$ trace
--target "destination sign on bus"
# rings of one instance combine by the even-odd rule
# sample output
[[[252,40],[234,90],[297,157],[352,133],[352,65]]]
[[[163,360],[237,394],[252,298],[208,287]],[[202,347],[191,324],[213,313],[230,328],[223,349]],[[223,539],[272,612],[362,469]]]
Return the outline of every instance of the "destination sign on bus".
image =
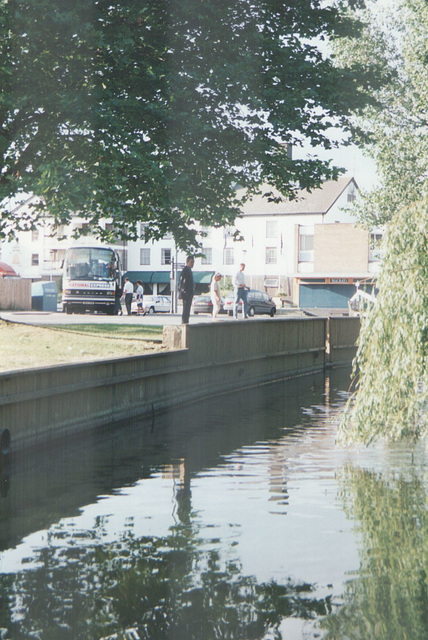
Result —
[[[93,281],[87,282],[89,281],[83,281],[72,280],[69,285],[81,289],[85,288],[100,289],[109,289],[114,288],[114,282]]]

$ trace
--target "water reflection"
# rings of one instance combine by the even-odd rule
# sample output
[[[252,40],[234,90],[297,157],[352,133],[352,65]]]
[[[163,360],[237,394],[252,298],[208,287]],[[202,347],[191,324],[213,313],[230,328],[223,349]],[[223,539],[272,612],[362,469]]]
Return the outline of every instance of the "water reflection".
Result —
[[[408,465],[392,471],[388,469],[380,473],[352,466],[345,467],[339,476],[339,485],[344,506],[349,517],[356,521],[356,528],[360,536],[360,567],[355,576],[347,583],[342,606],[323,622],[323,627],[329,631],[325,638],[374,638],[384,640],[407,638],[422,640],[428,638],[428,527],[426,469],[423,455],[422,465],[408,459]]]
[[[174,526],[168,536],[157,538],[136,538],[131,527],[114,543],[102,544],[102,521],[97,528],[87,532],[69,532],[59,529],[51,533],[48,543],[36,556],[37,570],[20,572],[13,581],[6,581],[11,593],[20,595],[13,610],[14,620],[2,618],[2,626],[9,626],[12,637],[27,637],[60,638],[98,638],[131,626],[138,629],[139,638],[148,638],[280,638],[278,630],[282,618],[292,616],[311,618],[323,615],[328,611],[328,601],[312,596],[313,587],[309,584],[288,582],[280,585],[274,582],[258,583],[254,576],[243,575],[239,563],[226,562],[216,549],[209,552],[199,549],[197,529],[180,525]],[[64,545],[67,536],[80,537],[79,544]]]
[[[9,490],[10,478],[10,471],[11,457],[10,452],[4,453],[0,453],[0,498],[6,498]]]
[[[78,436],[44,450],[27,452],[13,460],[9,492],[0,502],[0,639],[99,640],[107,637],[173,640],[326,638],[382,638],[370,617],[377,610],[378,620],[395,638],[391,620],[388,596],[396,589],[407,589],[401,605],[414,601],[399,629],[414,628],[407,618],[419,616],[418,629],[423,629],[422,574],[410,569],[411,560],[399,564],[399,547],[416,557],[424,557],[423,475],[409,476],[411,455],[407,449],[342,450],[334,447],[335,418],[346,396],[349,372],[333,372],[331,377],[315,375],[175,409],[149,422],[139,420]],[[390,519],[408,523],[400,534],[387,528]],[[423,469],[425,457],[422,448],[413,464]],[[395,543],[397,550],[383,554],[382,545]],[[387,473],[392,467],[397,475],[387,481]],[[382,565],[382,581],[374,576]],[[403,583],[400,565],[408,577]]]
[[[213,468],[222,463],[226,456],[241,446],[278,435],[278,429],[286,428],[291,433],[299,433],[302,423],[310,423],[311,416],[302,416],[302,408],[323,401],[325,379],[318,375],[290,381],[286,384],[261,386],[235,396],[205,401],[189,407],[180,406],[152,420],[136,420],[83,434],[78,434],[60,443],[15,455],[7,500],[0,500],[0,550],[17,543],[26,534],[38,529],[46,528],[59,517],[77,515],[81,506],[115,490],[152,476],[158,471],[179,460],[185,460],[187,477],[192,477],[202,469]]]

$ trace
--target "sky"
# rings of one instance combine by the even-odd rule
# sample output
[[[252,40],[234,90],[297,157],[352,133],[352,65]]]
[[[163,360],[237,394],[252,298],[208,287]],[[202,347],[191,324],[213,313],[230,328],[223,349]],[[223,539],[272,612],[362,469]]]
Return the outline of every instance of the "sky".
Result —
[[[332,157],[334,164],[343,167],[347,170],[346,175],[354,177],[360,189],[367,190],[371,190],[375,185],[377,181],[377,176],[376,165],[372,159],[363,155],[362,151],[357,147],[353,145],[348,147],[343,146],[339,149],[317,154],[322,158],[327,158]]]
[[[376,165],[372,159],[363,155],[362,151],[354,145],[347,146],[343,145],[335,149],[326,150],[320,147],[314,148],[308,146],[304,146],[300,149],[293,147],[293,157],[305,158],[307,155],[316,156],[324,160],[331,159],[333,164],[346,169],[346,175],[355,179],[360,189],[370,191],[376,184],[378,179]]]

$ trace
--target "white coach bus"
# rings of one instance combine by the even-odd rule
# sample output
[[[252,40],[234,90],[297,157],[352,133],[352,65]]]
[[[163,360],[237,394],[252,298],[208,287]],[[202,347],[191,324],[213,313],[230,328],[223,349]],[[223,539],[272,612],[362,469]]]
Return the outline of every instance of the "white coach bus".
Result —
[[[83,313],[87,310],[98,311],[113,315],[115,311],[115,296],[121,283],[121,272],[119,256],[115,250],[109,247],[95,246],[73,246],[66,251],[63,267],[63,293],[62,298],[63,310],[68,313]]]

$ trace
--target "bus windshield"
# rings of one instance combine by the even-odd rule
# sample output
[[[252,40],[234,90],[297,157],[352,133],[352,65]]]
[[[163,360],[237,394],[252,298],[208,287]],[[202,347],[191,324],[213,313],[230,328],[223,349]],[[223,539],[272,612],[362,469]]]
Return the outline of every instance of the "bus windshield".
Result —
[[[68,249],[66,254],[64,266],[64,273],[67,278],[74,280],[114,280],[116,276],[119,266],[117,263],[117,257],[115,253],[112,249],[97,247],[76,247]]]

